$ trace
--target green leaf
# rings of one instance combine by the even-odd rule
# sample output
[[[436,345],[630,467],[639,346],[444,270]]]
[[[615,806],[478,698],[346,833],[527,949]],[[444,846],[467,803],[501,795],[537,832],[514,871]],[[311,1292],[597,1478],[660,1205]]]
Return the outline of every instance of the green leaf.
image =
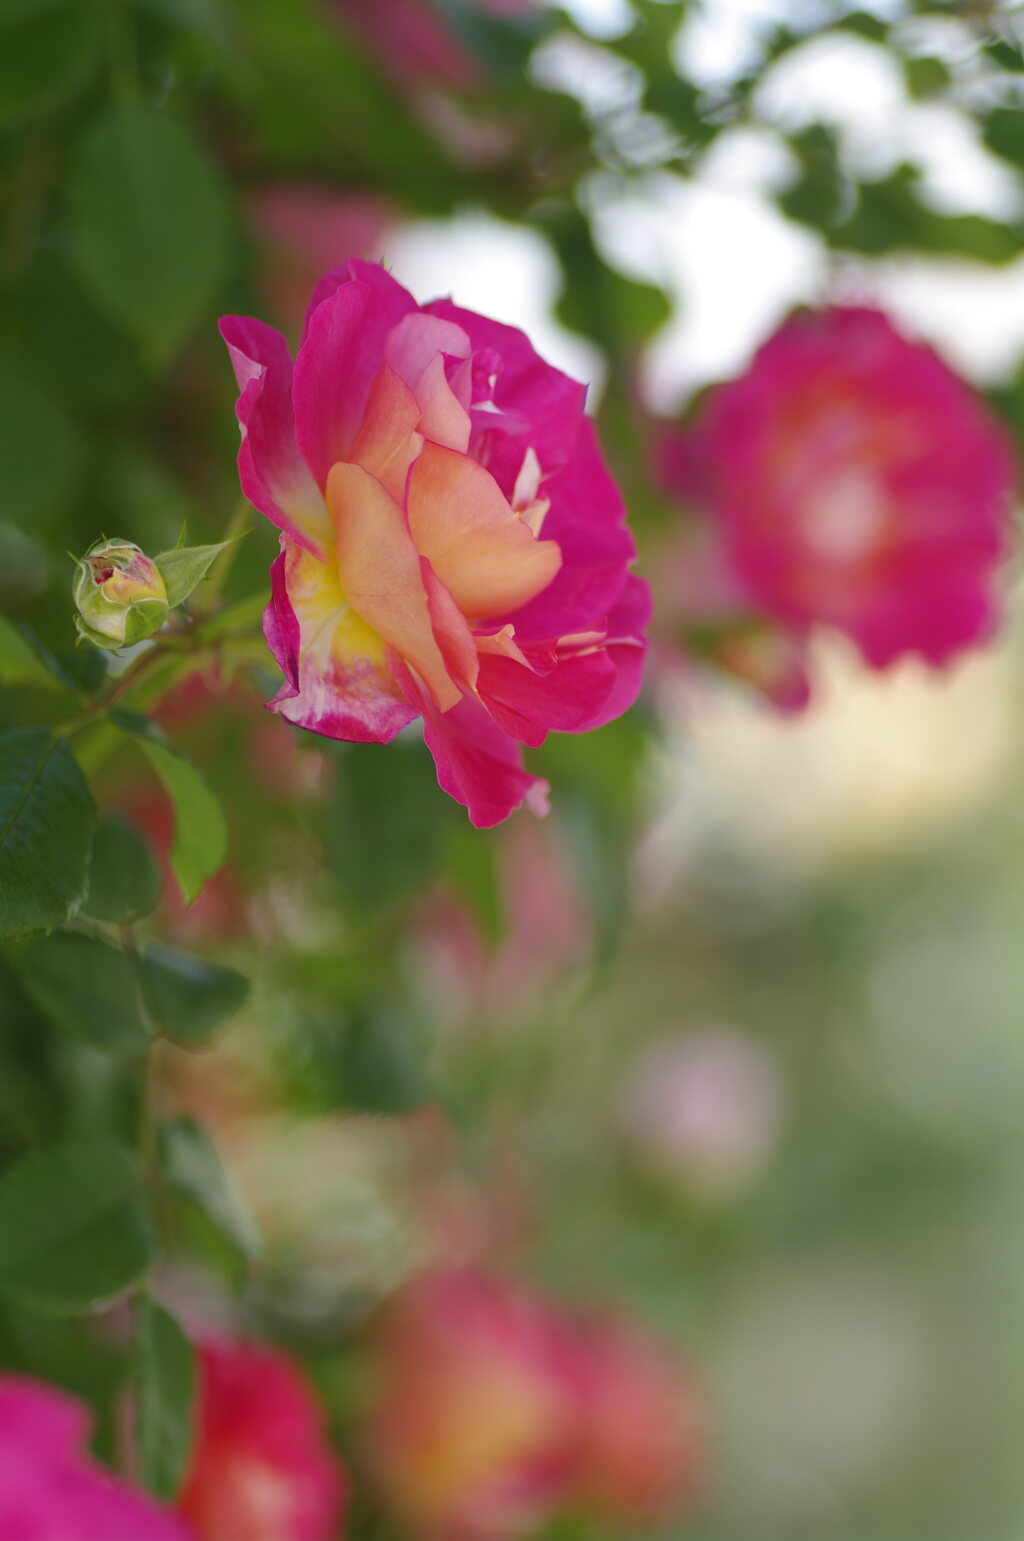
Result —
[[[0,464],[3,468],[3,517],[36,535],[39,526],[63,506],[73,491],[82,457],[82,443],[76,426],[59,405],[25,373],[17,360],[0,357]]]
[[[174,1317],[148,1296],[141,1297],[136,1306],[135,1370],[137,1387],[135,1429],[139,1478],[144,1486],[163,1500],[173,1501],[180,1487],[191,1450],[197,1387],[195,1356],[191,1343]]]
[[[88,896],[83,912],[103,922],[114,923],[132,922],[149,914],[159,901],[162,889],[160,872],[146,842],[131,825],[115,815],[104,819],[96,832],[88,881]]]
[[[0,125],[47,109],[73,93],[93,74],[100,57],[104,35],[102,10],[95,0],[6,0],[0,12]]]
[[[88,862],[96,823],[95,805],[66,741],[41,728],[15,730],[0,734],[0,939],[39,930],[50,930],[71,918],[85,898]]]
[[[205,1045],[222,1025],[241,1008],[249,994],[249,982],[234,970],[159,943],[152,943],[146,949],[142,962],[142,982],[144,999],[153,1022],[165,1035],[186,1047],[197,1048]]]
[[[122,102],[107,109],[85,138],[70,182],[72,251],[78,270],[99,306],[134,334],[153,363],[164,364],[176,351],[204,310],[212,304],[226,271],[229,248],[229,213],[220,174],[186,124],[143,102]]]
[[[191,1118],[181,1118],[162,1124],[159,1135],[161,1168],[166,1186],[180,1196],[196,1204],[206,1215],[229,1245],[247,1257],[259,1255],[263,1247],[262,1238],[244,1201],[224,1169],[214,1144],[205,1130]]]
[[[144,1274],[156,1255],[156,1239],[144,1194],[141,1170],[129,1149],[100,1136],[72,1139],[29,1152],[6,1171],[0,1181],[0,1292],[45,1311],[71,1315],[106,1303],[132,1286]]]
[[[221,805],[202,774],[188,759],[155,738],[139,733],[134,735],[166,790],[174,807],[175,829],[170,855],[170,861],[187,903],[191,903],[198,895],[209,878],[222,866],[227,854],[229,841],[228,829]]]
[[[443,825],[449,810],[437,796],[436,775],[424,745],[397,743],[384,755],[376,745],[348,744],[338,752],[336,788],[329,814],[326,849],[340,887],[358,912],[365,914],[388,907],[427,882],[438,867]]]
[[[154,560],[165,582],[168,603],[172,609],[181,604],[206,576],[219,554],[241,537],[235,536],[220,543],[190,547],[176,548],[158,555]]]
[[[59,664],[29,630],[4,617],[0,617],[0,686],[29,685],[47,688],[68,689],[71,683],[64,675]]]
[[[133,962],[122,950],[99,939],[76,932],[61,932],[34,942],[13,955],[11,961],[32,1001],[53,1023],[72,1036],[106,1052],[133,1055],[144,1055],[150,1041],[143,1014],[138,974]]]

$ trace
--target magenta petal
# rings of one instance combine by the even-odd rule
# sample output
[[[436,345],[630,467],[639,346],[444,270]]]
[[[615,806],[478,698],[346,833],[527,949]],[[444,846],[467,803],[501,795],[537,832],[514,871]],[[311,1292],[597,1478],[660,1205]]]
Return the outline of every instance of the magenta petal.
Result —
[[[631,707],[639,694],[642,683],[647,652],[646,629],[650,620],[652,608],[650,588],[646,582],[631,574],[621,598],[607,620],[608,638],[605,647],[616,668],[616,678],[602,715],[592,726],[600,726],[615,719]]]
[[[147,1495],[113,1476],[87,1454],[86,1445],[90,1419],[83,1405],[60,1389],[16,1375],[4,1374],[0,1376],[0,1535],[7,1541],[188,1541],[188,1534],[177,1518],[164,1511]]]
[[[513,435],[498,427],[484,429],[473,446],[473,454],[486,465],[506,496],[510,496],[527,446],[534,448],[546,475],[552,475],[567,464],[576,446],[587,388],[544,361],[522,331],[456,306],[450,299],[440,299],[423,307],[425,312],[454,322],[467,333],[475,353],[486,351],[498,367],[493,396],[494,405],[509,416],[509,424],[517,430]],[[489,421],[478,415],[478,424]]]
[[[361,423],[372,385],[383,363],[388,336],[401,319],[416,308],[413,299],[379,265],[353,261],[325,279],[316,292],[324,296],[310,308],[305,334],[296,357],[293,390],[296,436],[307,465],[320,486],[325,486],[328,473],[334,463],[346,460]],[[345,276],[358,270],[359,277]]]
[[[525,803],[534,813],[546,814],[548,783],[524,771],[519,746],[488,714],[477,701],[467,696],[456,706],[442,715],[422,693],[407,668],[396,659],[391,667],[407,699],[424,717],[424,739],[435,761],[439,786],[468,809],[471,823],[478,829],[497,825]]]
[[[319,552],[330,538],[330,525],[323,499],[296,444],[292,407],[292,361],[286,340],[278,331],[255,319],[229,315],[220,321],[220,331],[228,349],[240,390],[235,410],[243,435],[238,457],[240,481],[244,496],[273,523],[311,551]]]
[[[533,747],[542,743],[548,731],[582,732],[608,719],[603,710],[614,687],[617,673],[615,663],[602,650],[563,659],[547,675],[536,675],[515,660],[494,655],[484,655],[480,661],[478,688],[482,699],[496,721],[519,741]]]
[[[612,611],[623,593],[635,547],[625,522],[625,510],[618,490],[603,461],[592,421],[585,418],[581,424],[576,453],[568,467],[549,481],[542,483],[542,491],[552,502],[542,528],[542,538],[556,541],[562,550],[562,567],[544,591],[514,615],[516,635],[521,642],[544,640],[604,626],[604,618]]]

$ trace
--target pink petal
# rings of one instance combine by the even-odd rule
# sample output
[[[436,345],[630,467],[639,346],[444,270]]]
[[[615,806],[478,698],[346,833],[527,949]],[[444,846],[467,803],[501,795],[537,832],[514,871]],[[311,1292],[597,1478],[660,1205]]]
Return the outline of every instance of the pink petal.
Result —
[[[329,737],[354,742],[389,742],[415,715],[400,696],[379,650],[376,656],[349,652],[337,644],[340,639],[324,628],[319,614],[311,616],[305,652],[300,621],[306,584],[301,575],[303,562],[299,550],[282,538],[282,552],[271,566],[271,601],[264,615],[264,632],[268,645],[287,678],[269,707],[294,725]]]
[[[417,551],[400,507],[381,485],[360,466],[341,462],[331,468],[326,493],[337,531],[338,570],[343,591],[359,615],[417,670],[441,711],[449,710],[461,699],[461,692],[450,676],[434,634]]]
[[[358,269],[360,277],[341,281],[310,310],[305,335],[295,361],[293,395],[297,441],[312,474],[321,487],[325,487],[330,467],[338,461],[347,460],[361,423],[373,383],[380,369],[388,335],[404,314],[415,307],[412,298],[379,267],[365,262],[350,262],[336,274]]]
[[[550,583],[562,560],[558,546],[553,541],[538,541],[509,506],[490,474],[468,457],[428,442],[410,472],[407,502],[410,527],[418,550],[427,558],[464,613],[482,619],[515,611]]]
[[[455,306],[450,299],[440,299],[424,307],[425,312],[455,323],[468,335],[474,351],[489,350],[500,364],[492,398],[495,406],[524,424],[527,442],[491,425],[483,413],[478,416],[480,446],[474,445],[474,453],[491,471],[505,495],[510,497],[527,445],[534,447],[546,475],[552,475],[567,464],[576,446],[587,388],[551,366],[538,355],[524,332]]]
[[[604,710],[615,684],[617,670],[614,662],[601,650],[561,660],[550,674],[539,676],[512,660],[493,655],[481,657],[478,687],[481,698],[496,721],[519,741],[533,747],[541,744],[549,731],[582,732],[609,719]]]
[[[559,544],[563,565],[548,587],[513,616],[519,642],[550,639],[600,626],[621,597],[627,580],[629,562],[636,556],[633,539],[625,525],[625,511],[619,492],[604,463],[591,420],[582,420],[576,452],[567,468],[542,484],[542,492],[552,501],[543,526],[543,535]]]
[[[330,521],[322,497],[297,446],[292,409],[292,362],[286,339],[274,329],[252,318],[229,316],[221,319],[220,332],[226,343],[240,389],[235,411],[243,434],[237,462],[243,495],[279,528],[311,551],[323,551],[331,538]]]
[[[391,666],[407,699],[424,717],[424,739],[435,760],[439,786],[468,809],[471,823],[477,828],[492,827],[525,803],[535,814],[547,813],[548,783],[523,770],[520,750],[514,739],[499,727],[476,700],[465,696],[456,707],[443,715],[436,710],[399,659]]]

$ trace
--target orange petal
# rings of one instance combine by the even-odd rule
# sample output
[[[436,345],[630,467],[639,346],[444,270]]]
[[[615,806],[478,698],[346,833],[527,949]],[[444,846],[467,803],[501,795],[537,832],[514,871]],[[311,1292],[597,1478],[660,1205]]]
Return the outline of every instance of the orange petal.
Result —
[[[360,465],[339,462],[332,467],[327,480],[327,500],[337,531],[338,568],[342,591],[358,614],[408,661],[424,681],[440,711],[447,711],[463,697],[451,677],[434,636],[418,555],[400,508],[383,486]]]
[[[410,526],[417,549],[425,555],[465,615],[483,619],[514,611],[547,587],[562,563],[558,543],[538,540],[512,510],[491,475],[474,460],[428,441],[410,472],[407,499]]]
[[[401,377],[385,362],[373,383],[361,425],[351,450],[351,460],[365,468],[399,504],[404,503],[406,473],[421,446],[421,441],[414,433],[421,414],[421,408],[414,393]]]

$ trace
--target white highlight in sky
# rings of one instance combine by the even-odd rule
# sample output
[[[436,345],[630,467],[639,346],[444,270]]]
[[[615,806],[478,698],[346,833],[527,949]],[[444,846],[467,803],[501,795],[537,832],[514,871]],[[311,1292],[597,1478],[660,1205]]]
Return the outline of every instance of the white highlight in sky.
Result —
[[[387,259],[395,275],[421,303],[437,297],[449,296],[459,305],[524,330],[543,358],[574,378],[590,384],[589,405],[599,397],[607,368],[600,350],[588,340],[561,327],[552,314],[563,283],[559,264],[541,234],[527,227],[507,224],[481,212],[464,212],[450,220],[416,221],[402,226],[388,242]]]

